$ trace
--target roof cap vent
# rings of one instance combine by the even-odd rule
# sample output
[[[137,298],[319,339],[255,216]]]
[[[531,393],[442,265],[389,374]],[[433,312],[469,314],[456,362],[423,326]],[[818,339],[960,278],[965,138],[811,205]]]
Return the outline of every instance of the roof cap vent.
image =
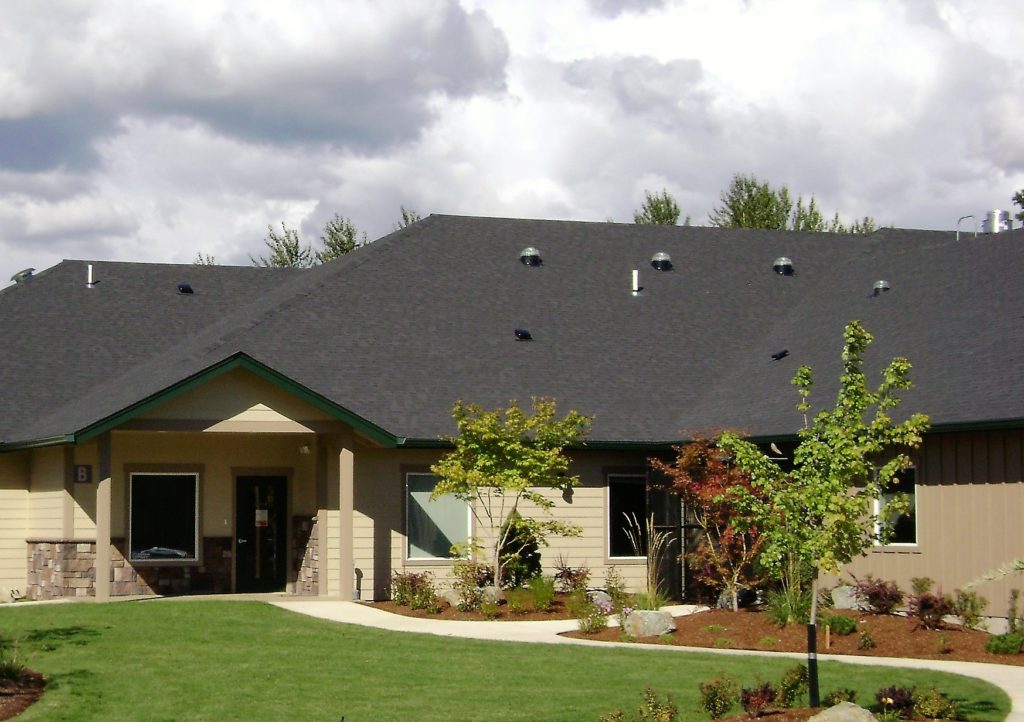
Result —
[[[790,276],[794,275],[794,270],[792,262],[789,257],[782,256],[775,259],[772,268],[778,275]]]
[[[529,330],[522,328],[516,328],[514,332],[517,340],[524,341],[532,341],[532,335]]]
[[[987,234],[993,234],[1013,229],[1009,212],[1004,210],[991,210],[986,213],[986,217],[982,224],[982,233]]]
[[[889,283],[885,280],[879,280],[874,283],[873,288],[873,296],[877,296],[884,292],[889,291],[891,287]]]
[[[523,249],[520,255],[520,260],[525,266],[536,267],[542,265],[542,261],[540,251],[534,247],[528,247]]]
[[[190,284],[186,282],[181,283],[177,284],[177,290],[179,294],[184,295],[190,295],[194,293],[193,289]]]
[[[656,252],[651,259],[651,264],[657,271],[668,271],[672,270],[673,266],[670,255],[665,252]]]
[[[36,268],[27,268],[17,272],[11,276],[10,280],[19,284],[26,282],[31,278]]]

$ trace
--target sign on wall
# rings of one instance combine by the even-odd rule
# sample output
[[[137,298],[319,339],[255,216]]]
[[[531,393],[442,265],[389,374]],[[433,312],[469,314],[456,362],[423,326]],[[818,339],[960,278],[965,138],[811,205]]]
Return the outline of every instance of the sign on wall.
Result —
[[[73,466],[74,481],[77,483],[92,483],[92,466],[88,464],[78,464]]]

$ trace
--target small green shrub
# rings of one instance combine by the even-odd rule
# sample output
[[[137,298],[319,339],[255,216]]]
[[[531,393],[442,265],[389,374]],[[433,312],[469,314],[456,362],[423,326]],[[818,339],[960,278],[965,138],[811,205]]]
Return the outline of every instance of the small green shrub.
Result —
[[[860,632],[857,646],[859,650],[867,650],[875,648],[876,644],[871,634],[870,629],[866,628]]]
[[[780,641],[778,638],[768,635],[766,635],[758,641],[759,646],[770,647],[774,647],[778,645]]]
[[[912,591],[916,595],[921,595],[930,592],[935,582],[931,578],[925,577],[915,577],[910,579]]]
[[[811,592],[807,590],[801,590],[794,587],[783,589],[774,589],[767,594],[765,612],[773,623],[780,627],[784,627],[790,624],[806,623],[809,621],[811,604]]]
[[[612,604],[604,599],[595,600],[590,598],[585,590],[578,590],[571,595],[570,604],[570,612],[577,618],[580,631],[590,634],[598,633],[607,627],[608,618],[612,611]]]
[[[20,679],[26,668],[19,660],[17,641],[0,640],[0,678],[10,680],[16,680]]]
[[[959,711],[957,703],[935,688],[920,690],[915,688],[912,693],[913,705],[912,713],[914,717],[932,719],[956,719]]]
[[[528,589],[533,601],[534,608],[542,612],[547,612],[552,608],[555,598],[555,583],[553,578],[541,576],[531,579],[528,585]]]
[[[803,664],[798,664],[785,671],[778,685],[777,702],[783,707],[788,708],[793,707],[798,699],[807,692],[809,676],[807,666]]]
[[[480,603],[479,610],[484,617],[488,619],[497,619],[499,612],[499,606],[496,601],[489,599],[482,599]]]
[[[724,625],[718,624],[709,624],[704,627],[704,631],[711,633],[719,633],[727,631],[727,629]]]
[[[655,691],[649,687],[644,690],[644,699],[632,717],[628,718],[630,722],[677,722],[679,718],[678,713],[678,707],[670,695],[666,695],[664,702],[660,699]],[[627,722],[627,719],[621,709],[614,712],[600,717],[598,722]]]
[[[459,559],[452,564],[452,573],[454,578],[453,587],[459,594],[460,598],[458,605],[459,610],[464,612],[479,611],[484,600],[482,588],[493,583],[493,570],[487,565],[468,559]]]
[[[893,581],[876,580],[873,576],[869,575],[863,579],[856,579],[853,589],[855,597],[873,614],[891,614],[903,601],[904,597],[903,593]]]
[[[632,605],[635,609],[648,610],[657,610],[669,603],[669,599],[659,592],[652,595],[645,592],[638,592],[633,595]]]
[[[842,636],[846,636],[853,633],[857,628],[857,621],[853,618],[837,614],[826,616],[824,620],[824,625],[830,628],[833,633]]]
[[[948,654],[952,652],[952,647],[946,634],[939,634],[935,641],[936,652],[939,654]]]
[[[738,696],[738,686],[734,679],[726,675],[720,675],[712,679],[700,683],[699,688],[701,699],[701,706],[709,715],[713,719],[719,719],[725,716],[734,705]]]
[[[736,642],[734,640],[724,637],[717,637],[714,642],[714,647],[722,649],[728,649],[736,647]]]
[[[875,697],[883,712],[891,712],[901,719],[907,719],[911,717],[914,708],[913,689],[893,686],[877,690]]]
[[[605,591],[608,595],[611,601],[613,609],[613,614],[618,615],[620,619],[620,627],[625,621],[625,616],[622,611],[629,606],[629,597],[626,591],[625,583],[617,568],[613,565],[606,570],[605,581]]]
[[[823,702],[826,707],[831,707],[844,702],[848,702],[855,703],[856,699],[856,691],[848,688],[840,688],[829,692],[823,697]]]
[[[1012,589],[1009,596],[1007,617],[1008,627],[1007,631],[1012,634],[1017,632],[1020,621],[1018,613],[1018,605],[1020,594],[1019,589]]]
[[[505,593],[506,602],[508,609],[512,613],[519,614],[523,613],[528,609],[531,598],[531,592],[527,589],[521,587],[507,590]]]
[[[752,688],[742,688],[740,694],[740,703],[745,712],[749,715],[755,717],[759,717],[761,713],[775,702],[776,696],[776,691],[768,681],[761,684]]]
[[[1012,655],[1019,654],[1024,643],[1024,633],[1016,632],[990,636],[986,642],[985,651],[995,654]]]
[[[899,714],[899,713],[893,710],[883,710],[876,715],[877,722],[898,722],[902,719]]]
[[[408,573],[394,572],[391,581],[391,598],[395,603],[417,609],[425,609],[431,606],[437,605],[437,597],[433,582],[431,572],[415,573]]]
[[[500,551],[500,558],[504,569],[503,586],[509,588],[519,587],[541,574],[542,570],[539,542],[529,523],[527,523],[517,511],[513,511],[502,526],[501,533],[505,540]]]
[[[983,613],[988,604],[988,600],[974,592],[960,590],[956,590],[954,602],[954,612],[960,620],[962,625],[968,628],[974,629],[983,628]]]

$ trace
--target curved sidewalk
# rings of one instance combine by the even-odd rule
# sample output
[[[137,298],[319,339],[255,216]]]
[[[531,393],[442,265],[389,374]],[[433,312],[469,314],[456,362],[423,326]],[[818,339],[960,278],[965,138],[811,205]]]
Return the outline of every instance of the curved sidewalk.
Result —
[[[517,622],[491,621],[470,622],[409,617],[393,614],[362,603],[324,600],[295,600],[281,599],[268,602],[283,609],[328,620],[400,632],[410,632],[488,640],[557,644],[570,644],[605,647],[613,646],[664,652],[691,652],[777,656],[782,655],[802,659],[805,655],[797,653],[764,653],[742,650],[721,650],[704,648],[591,641],[558,636],[562,632],[577,629],[576,620],[530,621]],[[981,663],[840,655],[819,655],[819,660],[871,665],[927,669],[954,673],[979,678],[1001,687],[1011,699],[1012,709],[1006,722],[1024,722],[1024,667]],[[675,615],[694,612],[694,607],[667,608]]]

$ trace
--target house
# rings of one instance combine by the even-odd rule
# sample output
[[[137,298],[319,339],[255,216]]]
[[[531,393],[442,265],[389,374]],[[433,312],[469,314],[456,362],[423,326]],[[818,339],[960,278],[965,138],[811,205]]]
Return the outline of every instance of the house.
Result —
[[[791,380],[798,364],[816,370],[815,406],[832,404],[844,324],[858,318],[875,337],[866,361],[876,372],[895,354],[911,358],[914,384],[901,409],[928,413],[933,425],[904,484],[916,507],[895,543],[873,549],[851,569],[901,581],[928,575],[949,590],[1024,552],[1024,392],[1024,230],[958,238],[951,232],[884,229],[866,236],[465,217],[435,215],[322,266],[306,270],[67,261],[0,290],[0,586],[34,598],[286,589],[295,594],[383,599],[393,570],[448,571],[447,544],[471,533],[468,509],[448,498],[431,502],[429,466],[445,449],[440,437],[455,430],[449,411],[458,398],[492,408],[539,395],[595,417],[587,445],[571,453],[582,486],[556,499],[555,512],[585,529],[580,537],[554,540],[543,559],[549,569],[558,555],[590,567],[597,580],[611,564],[636,585],[645,566],[621,534],[622,512],[655,513],[660,524],[685,535],[677,506],[645,491],[646,463],[692,432],[729,427],[785,448],[802,422]],[[983,588],[999,612],[1010,582]],[[676,566],[674,585],[686,583]]]

